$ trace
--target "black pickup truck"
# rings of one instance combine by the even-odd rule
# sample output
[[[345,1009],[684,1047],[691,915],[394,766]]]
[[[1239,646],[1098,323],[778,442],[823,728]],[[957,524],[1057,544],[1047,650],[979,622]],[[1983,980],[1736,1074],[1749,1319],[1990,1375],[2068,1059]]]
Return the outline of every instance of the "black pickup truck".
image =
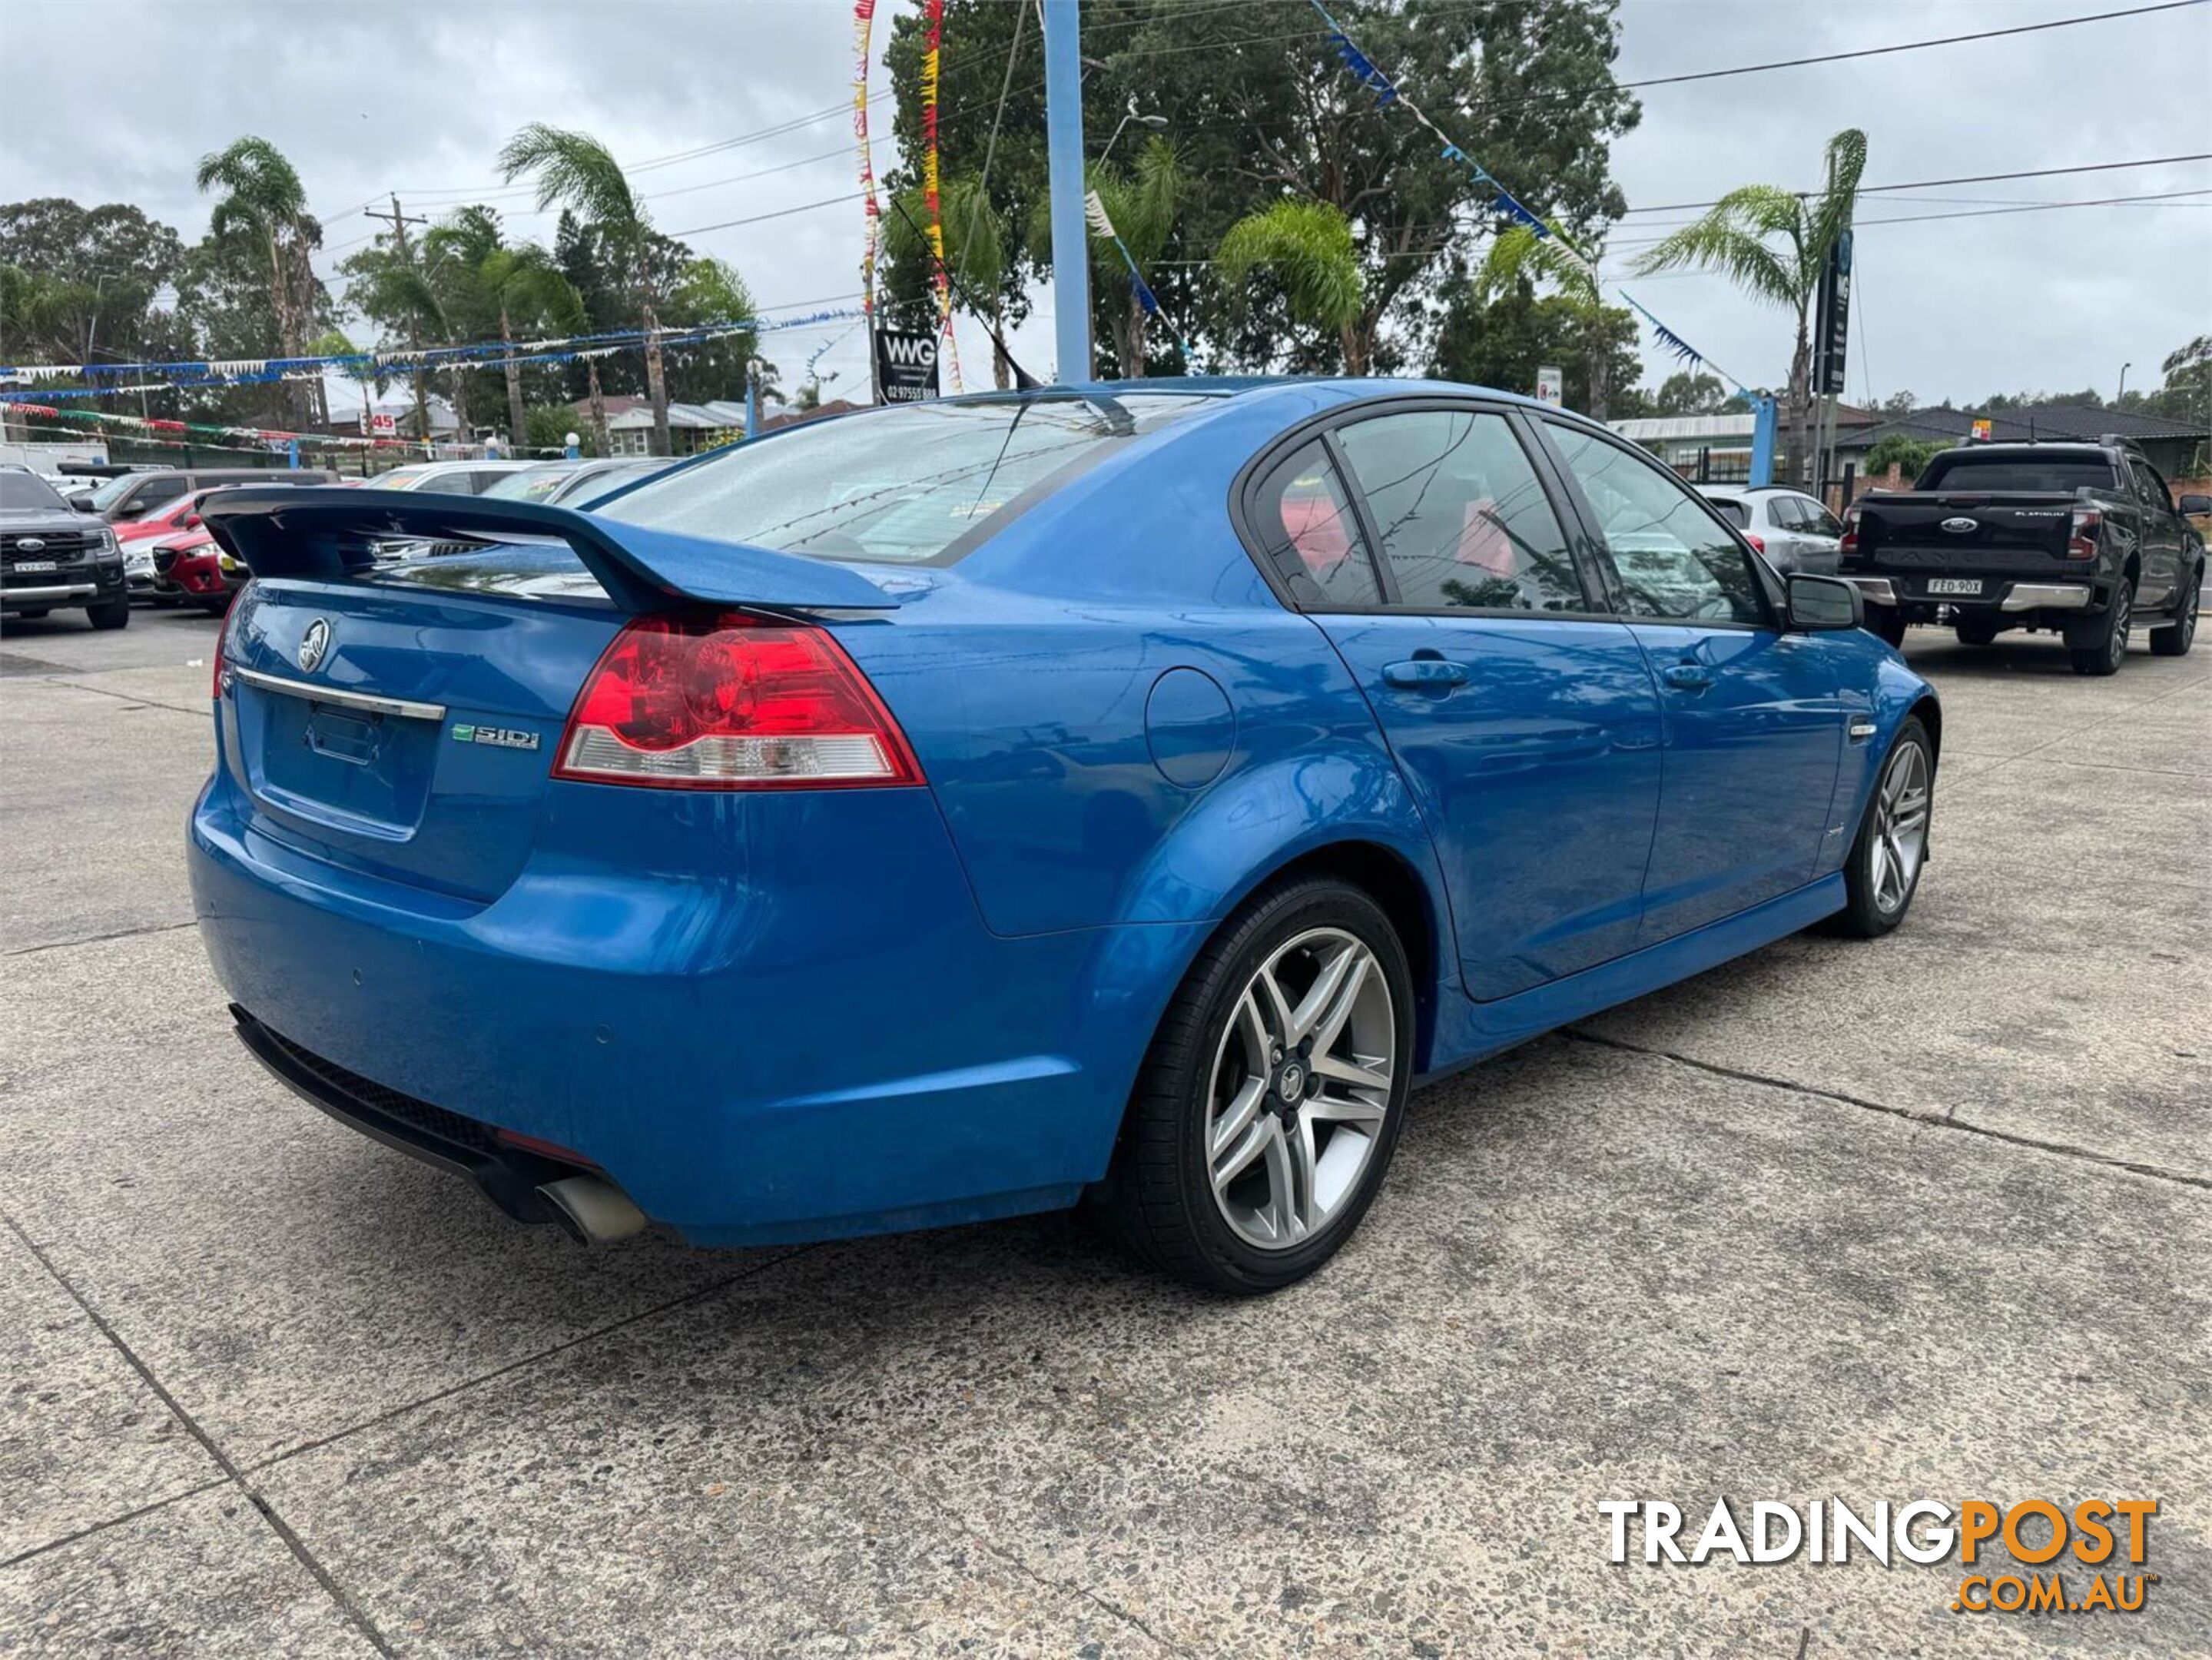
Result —
[[[2110,435],[2096,443],[1977,444],[1944,451],[1932,459],[1910,493],[1869,493],[1846,510],[1838,573],[1862,589],[1869,628],[1899,645],[1908,624],[1949,621],[1964,643],[1985,646],[2007,629],[2047,629],[2061,634],[2077,673],[2107,676],[2119,668],[2131,627],[2148,627],[2153,653],[2178,657],[2191,647],[2205,562],[2204,541],[2180,514],[2168,486],[2138,449]]]

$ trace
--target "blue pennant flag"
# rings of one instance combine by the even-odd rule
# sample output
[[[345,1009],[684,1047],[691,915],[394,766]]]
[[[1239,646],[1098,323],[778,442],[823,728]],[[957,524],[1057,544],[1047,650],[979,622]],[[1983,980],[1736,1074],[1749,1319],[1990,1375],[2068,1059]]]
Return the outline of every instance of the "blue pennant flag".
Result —
[[[1140,276],[1133,267],[1131,273],[1131,288],[1133,295],[1142,311],[1150,317],[1160,315],[1161,308],[1157,298]]]
[[[1377,106],[1388,105],[1396,100],[1398,94],[1392,82],[1341,31],[1332,31],[1328,38],[1331,45],[1351,73],[1376,94]]]

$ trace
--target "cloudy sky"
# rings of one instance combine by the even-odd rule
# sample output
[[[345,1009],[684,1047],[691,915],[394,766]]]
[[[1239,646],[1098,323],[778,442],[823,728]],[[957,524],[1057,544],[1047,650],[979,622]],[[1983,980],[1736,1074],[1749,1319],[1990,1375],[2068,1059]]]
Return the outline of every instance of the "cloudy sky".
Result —
[[[792,314],[849,304],[858,288],[858,204],[808,206],[853,191],[851,12],[846,0],[476,0],[432,5],[318,0],[0,0],[0,71],[14,108],[0,126],[0,200],[49,195],[129,202],[196,236],[206,221],[190,180],[194,159],[246,131],[268,137],[295,160],[327,230],[324,271],[376,228],[361,212],[397,191],[411,214],[491,199],[519,232],[550,237],[553,222],[498,185],[491,158],[515,128],[533,119],[593,131],[623,160],[660,227],[738,265],[763,306]],[[1635,211],[1615,233],[1608,272],[1692,204],[1745,181],[1813,187],[1827,136],[1853,124],[1869,134],[1869,185],[1901,184],[2212,152],[2212,5],[2037,33],[1645,90],[1643,125],[1615,149],[1614,169]],[[1928,402],[2011,388],[2115,390],[2124,362],[2136,386],[2154,382],[2164,355],[2212,325],[2212,161],[1878,193],[1863,204],[1850,389],[1854,398],[1911,389]],[[2008,27],[2118,9],[2142,0],[1856,0],[1846,6],[1743,0],[1625,0],[1620,76],[1628,82]],[[1789,319],[1746,305],[1718,278],[1672,273],[1637,283],[1638,297],[1727,370],[1753,382],[1779,380],[1787,367]],[[866,382],[865,352],[845,325],[771,336],[788,385],[817,350],[833,394]],[[1048,301],[1016,345],[1040,372],[1052,358]],[[963,359],[981,369],[986,343],[963,325]],[[2162,199],[2046,208],[2112,197]],[[70,107],[24,119],[54,98]],[[1672,366],[1651,352],[1651,380]]]

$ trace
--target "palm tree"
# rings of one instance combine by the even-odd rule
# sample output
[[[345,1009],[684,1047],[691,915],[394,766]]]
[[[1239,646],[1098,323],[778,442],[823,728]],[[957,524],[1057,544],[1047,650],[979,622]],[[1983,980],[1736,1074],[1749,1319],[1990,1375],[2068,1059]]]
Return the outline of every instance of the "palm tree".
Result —
[[[349,257],[339,268],[347,277],[346,299],[349,305],[384,327],[401,332],[410,350],[420,350],[425,336],[452,344],[453,328],[444,299],[422,265],[423,251],[392,232],[379,235],[376,245]],[[418,362],[410,372],[418,437],[428,443],[433,435],[427,407],[426,374]],[[465,396],[456,383],[455,408],[465,431]]]
[[[1724,274],[1754,299],[1795,310],[1796,332],[1784,401],[1790,424],[1790,471],[1794,483],[1807,484],[1810,461],[1811,348],[1808,319],[1829,255],[1849,224],[1866,156],[1866,135],[1855,128],[1837,133],[1826,145],[1827,181],[1822,191],[1808,198],[1774,186],[1747,185],[1730,192],[1697,221],[1673,233],[1647,252],[1636,265],[1640,273],[1690,265]]]
[[[1602,302],[1594,266],[1574,254],[1555,236],[1539,235],[1532,227],[1516,222],[1497,235],[1486,260],[1481,280],[1486,298],[1497,295],[1526,276],[1549,280],[1565,299],[1584,334],[1589,384],[1589,416],[1604,421],[1609,410],[1609,386],[1607,377],[1608,353],[1604,336],[1607,312]]]
[[[1164,252],[1180,210],[1191,194],[1191,182],[1171,142],[1156,134],[1141,147],[1133,169],[1127,174],[1102,162],[1091,167],[1088,185],[1099,198],[1115,232],[1141,273]],[[1141,377],[1146,371],[1146,333],[1151,319],[1127,281],[1127,265],[1118,248],[1093,227],[1091,238],[1094,283],[1100,292],[1109,293],[1116,283],[1129,287],[1127,303],[1120,316],[1109,320],[1124,377]]]
[[[1005,221],[973,175],[945,179],[939,195],[940,218],[946,246],[946,265],[956,280],[954,289],[981,302],[975,313],[998,334],[1003,334],[1005,285],[1008,272]],[[901,192],[892,212],[883,220],[884,249],[895,267],[919,276],[922,295],[928,295],[934,273],[933,258],[924,228],[928,218],[924,192],[917,183]],[[1005,391],[1011,384],[1011,367],[994,346],[994,376],[995,387]]]
[[[1224,282],[1243,285],[1258,268],[1267,267],[1281,285],[1293,319],[1310,326],[1338,331],[1348,374],[1366,374],[1370,367],[1356,327],[1361,313],[1364,284],[1350,222],[1341,211],[1329,204],[1299,198],[1284,198],[1232,225],[1217,249],[1216,264]]]
[[[519,131],[501,152],[498,164],[508,182],[526,173],[536,175],[538,210],[564,205],[596,227],[618,256],[629,262],[639,295],[643,324],[647,383],[653,416],[653,453],[665,457],[672,453],[666,386],[657,312],[659,294],[651,258],[651,222],[609,150],[589,135],[533,123]]]
[[[268,140],[247,134],[224,149],[203,156],[196,172],[196,187],[204,194],[217,189],[222,192],[210,216],[210,234],[218,238],[234,231],[248,231],[266,245],[270,263],[270,295],[283,356],[301,356],[302,325],[312,277],[307,267],[307,245],[319,235],[307,211],[303,184],[287,158]]]
[[[481,205],[462,209],[426,234],[425,251],[434,282],[448,295],[447,308],[481,312],[487,327],[495,320],[507,357],[513,359],[516,319],[534,326],[582,315],[581,300],[547,251],[535,244],[507,245],[495,212]],[[510,443],[519,450],[527,441],[527,409],[520,364],[510,361],[502,365],[510,426]]]

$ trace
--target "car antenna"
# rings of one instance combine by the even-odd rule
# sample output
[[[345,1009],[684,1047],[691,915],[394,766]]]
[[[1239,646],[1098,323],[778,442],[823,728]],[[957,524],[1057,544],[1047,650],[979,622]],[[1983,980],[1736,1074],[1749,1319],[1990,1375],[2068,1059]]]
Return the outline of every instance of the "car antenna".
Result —
[[[988,313],[976,302],[945,258],[930,246],[926,234],[906,208],[896,192],[890,193],[890,203],[925,247],[930,248],[930,258],[936,269],[944,275],[962,301],[982,324],[1000,355],[1014,374],[1018,391],[1038,390],[1042,384],[1025,370],[1012,356],[997,326],[990,320]]]

